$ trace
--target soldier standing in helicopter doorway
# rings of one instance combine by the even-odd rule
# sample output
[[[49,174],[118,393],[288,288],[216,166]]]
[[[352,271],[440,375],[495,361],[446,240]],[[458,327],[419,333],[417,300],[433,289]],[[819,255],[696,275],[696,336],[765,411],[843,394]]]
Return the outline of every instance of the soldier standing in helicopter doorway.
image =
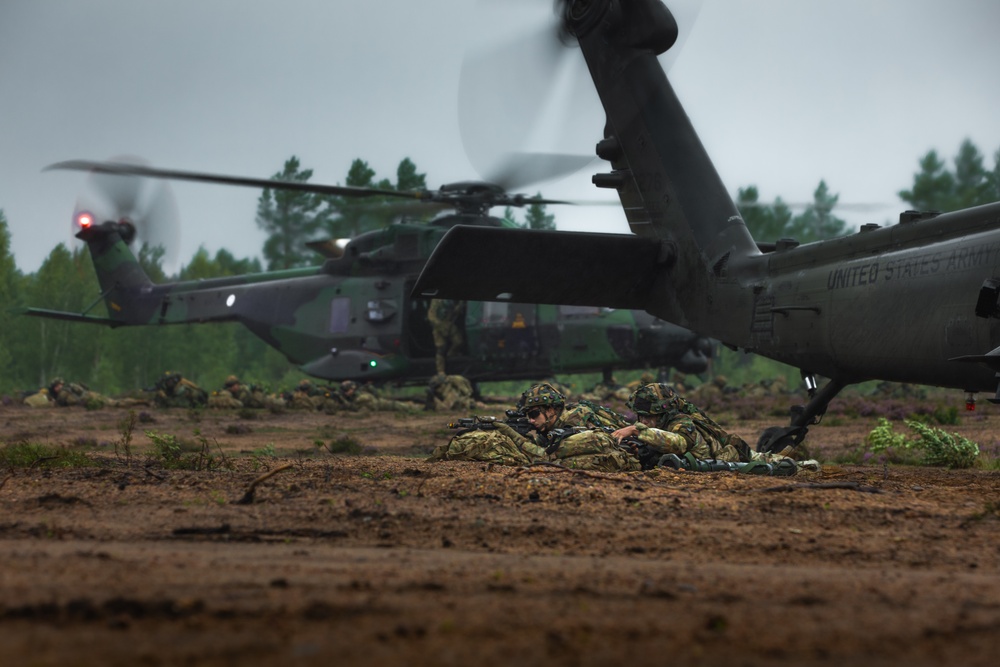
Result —
[[[461,301],[442,299],[431,299],[428,308],[428,318],[431,325],[436,354],[435,359],[437,375],[446,375],[446,358],[460,352],[463,342],[463,330],[465,307],[465,302]]]

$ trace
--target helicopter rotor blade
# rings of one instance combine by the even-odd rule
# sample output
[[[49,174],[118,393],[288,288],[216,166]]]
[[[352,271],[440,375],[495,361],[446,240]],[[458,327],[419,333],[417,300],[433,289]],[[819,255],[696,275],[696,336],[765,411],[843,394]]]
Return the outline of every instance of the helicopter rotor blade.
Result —
[[[597,159],[593,156],[558,153],[510,152],[503,155],[486,176],[486,180],[501,186],[506,190],[522,189],[528,186],[574,173]]]
[[[585,146],[588,150],[601,138],[605,119],[604,111],[574,37],[565,30],[561,19],[570,6],[566,0],[555,0],[553,13],[547,16],[537,13],[539,3],[481,0],[478,11],[484,18],[480,23],[503,27],[516,23],[536,25],[533,29],[519,29],[516,37],[469,53],[462,63],[459,87],[459,128],[466,153],[474,168],[488,181],[513,189],[570,175],[596,159],[592,154],[582,155],[575,152]],[[670,7],[682,31],[676,44],[659,58],[666,69],[672,66],[700,11],[704,0],[673,0]]]
[[[66,170],[89,171],[98,174],[127,175],[172,180],[179,180],[241,186],[263,189],[296,191],[335,196],[358,197],[384,196],[413,199],[420,199],[426,194],[421,191],[402,191],[346,186],[336,186],[294,181],[287,181],[154,168],[150,166],[111,161],[106,162],[82,160],[71,160],[48,165],[43,171],[62,169]]]
[[[73,220],[73,233],[79,231],[80,215],[89,214],[93,222],[116,221],[128,221],[135,230],[135,236],[129,240],[136,248],[145,245],[151,248],[160,247],[163,252],[161,259],[162,267],[168,274],[178,270],[180,231],[177,209],[171,189],[166,182],[151,183],[125,171],[119,173],[92,171],[77,199]],[[113,163],[135,169],[147,168],[141,159],[133,156],[115,157]]]

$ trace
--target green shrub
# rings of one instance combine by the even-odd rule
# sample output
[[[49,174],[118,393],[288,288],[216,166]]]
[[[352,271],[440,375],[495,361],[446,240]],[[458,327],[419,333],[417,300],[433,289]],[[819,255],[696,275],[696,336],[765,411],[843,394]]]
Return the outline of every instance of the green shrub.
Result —
[[[906,435],[894,432],[892,424],[884,417],[878,419],[878,425],[870,432],[866,438],[866,444],[870,452],[881,452],[891,449],[905,448],[908,446]]]
[[[905,420],[906,426],[916,433],[917,437],[909,439],[903,434],[894,432],[891,422],[884,418],[879,418],[877,427],[870,432],[866,439],[866,447],[869,452],[882,452],[900,455],[905,451],[920,452],[922,456],[919,462],[925,465],[940,466],[951,468],[968,468],[974,465],[979,454],[978,444],[958,434],[948,433],[915,419]]]
[[[908,421],[905,423],[921,437],[913,446],[924,450],[923,462],[928,465],[941,466],[952,468],[968,468],[973,466],[979,453],[979,448],[978,444],[960,435],[952,433],[947,433],[942,430],[917,422]]]

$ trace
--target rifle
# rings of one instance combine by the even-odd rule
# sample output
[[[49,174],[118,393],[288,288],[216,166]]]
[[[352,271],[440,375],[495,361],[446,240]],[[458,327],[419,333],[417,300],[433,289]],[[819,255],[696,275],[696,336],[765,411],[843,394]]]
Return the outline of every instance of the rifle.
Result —
[[[797,466],[790,458],[772,464],[758,461],[746,462],[725,462],[727,461],[697,459],[689,452],[683,457],[670,453],[661,456],[655,467],[702,472],[733,471],[746,474],[776,476],[792,476],[796,474]]]
[[[448,424],[448,428],[471,430],[492,430],[496,428],[497,418],[493,416],[475,416],[470,418],[461,418]],[[523,436],[528,437],[528,433],[533,429],[525,414],[519,410],[509,409],[505,411],[505,419],[501,420]]]

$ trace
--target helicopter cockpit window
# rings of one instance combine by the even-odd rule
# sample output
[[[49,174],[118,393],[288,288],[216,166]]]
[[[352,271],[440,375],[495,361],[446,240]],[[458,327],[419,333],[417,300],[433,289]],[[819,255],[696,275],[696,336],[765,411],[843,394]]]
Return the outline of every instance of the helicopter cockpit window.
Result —
[[[331,304],[329,328],[329,333],[342,333],[347,331],[350,319],[350,307],[351,301],[349,297],[339,297],[331,300]]]

